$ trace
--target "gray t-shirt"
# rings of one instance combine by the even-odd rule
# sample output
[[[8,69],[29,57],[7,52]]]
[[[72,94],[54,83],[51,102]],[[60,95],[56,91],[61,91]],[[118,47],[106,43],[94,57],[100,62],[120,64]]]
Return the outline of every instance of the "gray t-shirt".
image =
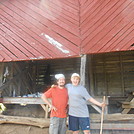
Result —
[[[74,86],[71,84],[67,84],[66,87],[68,89],[69,101],[69,115],[71,115],[77,117],[89,117],[89,113],[87,105],[87,100],[91,98],[91,97],[87,91],[86,88],[80,85],[76,86]]]

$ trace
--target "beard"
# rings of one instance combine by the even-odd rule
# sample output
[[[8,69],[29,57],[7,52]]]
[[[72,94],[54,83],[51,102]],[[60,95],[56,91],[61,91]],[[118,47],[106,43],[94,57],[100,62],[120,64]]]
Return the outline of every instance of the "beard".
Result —
[[[60,87],[64,87],[64,85],[59,85]]]

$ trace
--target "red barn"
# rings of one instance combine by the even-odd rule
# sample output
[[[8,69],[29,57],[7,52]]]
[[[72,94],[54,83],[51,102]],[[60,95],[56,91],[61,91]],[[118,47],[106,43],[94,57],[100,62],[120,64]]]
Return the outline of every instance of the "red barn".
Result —
[[[130,113],[134,113],[133,108],[133,97],[127,102],[126,97],[134,95],[134,20],[134,0],[0,0],[0,75],[0,89],[2,97],[21,96],[31,93],[41,92],[53,83],[53,75],[56,73],[64,73],[67,77],[67,83],[69,80],[71,73],[76,72],[81,74],[83,84],[90,89],[89,92],[96,97],[102,97],[103,95],[110,96],[109,102],[112,107],[108,108],[110,113],[119,112],[125,115]],[[113,125],[113,128],[120,129]],[[130,128],[127,129],[132,129],[130,123]],[[125,103],[121,103],[125,101]]]

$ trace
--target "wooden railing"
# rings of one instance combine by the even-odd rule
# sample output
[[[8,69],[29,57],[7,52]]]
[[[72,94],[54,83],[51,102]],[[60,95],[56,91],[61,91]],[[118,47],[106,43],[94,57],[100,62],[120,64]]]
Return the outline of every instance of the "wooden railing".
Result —
[[[44,101],[39,97],[34,97],[36,98],[30,97],[3,97],[5,98],[0,98],[0,102],[4,103],[5,104],[19,104],[23,105],[32,104],[37,104],[42,105],[40,106],[44,109],[45,113],[45,118],[48,118],[48,114],[50,111],[49,107],[47,107],[49,106],[44,103],[46,102],[42,102]],[[101,113],[101,108],[100,108],[97,106],[91,103],[88,103],[88,105],[90,105],[99,113]],[[94,98],[100,102],[102,102],[102,97],[96,97]],[[105,111],[106,115],[108,113],[108,109],[106,106]],[[108,97],[106,97],[106,104],[108,104]]]

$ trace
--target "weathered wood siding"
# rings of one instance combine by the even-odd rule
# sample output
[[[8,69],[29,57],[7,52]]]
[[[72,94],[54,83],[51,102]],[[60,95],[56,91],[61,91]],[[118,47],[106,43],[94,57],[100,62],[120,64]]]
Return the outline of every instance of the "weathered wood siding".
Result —
[[[134,39],[133,37],[134,33],[133,29],[134,19],[134,4],[133,0],[1,0],[0,3],[0,62],[18,61],[31,60],[42,60],[59,58],[74,57],[80,57],[81,54],[102,53],[108,52],[134,50],[134,45],[133,47]]]
[[[128,130],[124,131],[126,130],[103,130],[103,134],[134,134],[134,133],[133,129],[132,131],[130,130],[126,131]],[[99,130],[92,130],[90,131],[94,134],[99,134]],[[118,125],[118,124],[117,123],[117,125]]]
[[[40,90],[42,90],[43,87],[51,86],[49,85],[54,84],[55,80],[54,75],[57,73],[61,73],[65,74],[66,78],[66,82],[70,82],[70,78],[71,74],[75,72],[79,73],[80,71],[80,58],[73,58],[69,59],[62,59],[42,61],[35,61],[31,63],[32,66],[31,67],[32,71],[31,72],[32,77],[33,77],[35,82],[33,82],[37,84],[35,85],[38,85],[37,91],[39,90],[39,86],[41,88]]]
[[[2,70],[0,76],[1,80],[0,91],[2,91],[2,96],[18,96],[20,95],[29,93],[28,89],[31,89],[32,86],[31,83],[32,80],[30,79],[28,67],[30,65],[26,62],[9,62],[7,63],[0,63],[0,69]]]
[[[132,91],[134,91],[134,51],[130,51],[126,52],[110,53],[102,54],[92,55],[92,71],[93,75],[92,78],[94,90],[94,94],[96,95],[100,95],[117,96],[125,96]]]
[[[71,74],[75,72],[79,73],[80,71],[80,58],[73,58],[71,59],[62,59],[42,61],[16,62],[0,63],[0,71],[1,69],[0,76],[0,89],[2,92],[2,96],[11,96],[15,97],[16,96],[20,96],[28,94],[34,94],[32,93],[42,92],[56,82],[55,81],[54,75],[57,73],[61,73],[65,74],[66,78],[66,82],[70,82],[70,78]],[[6,74],[6,69],[8,74],[4,77],[4,74]]]

